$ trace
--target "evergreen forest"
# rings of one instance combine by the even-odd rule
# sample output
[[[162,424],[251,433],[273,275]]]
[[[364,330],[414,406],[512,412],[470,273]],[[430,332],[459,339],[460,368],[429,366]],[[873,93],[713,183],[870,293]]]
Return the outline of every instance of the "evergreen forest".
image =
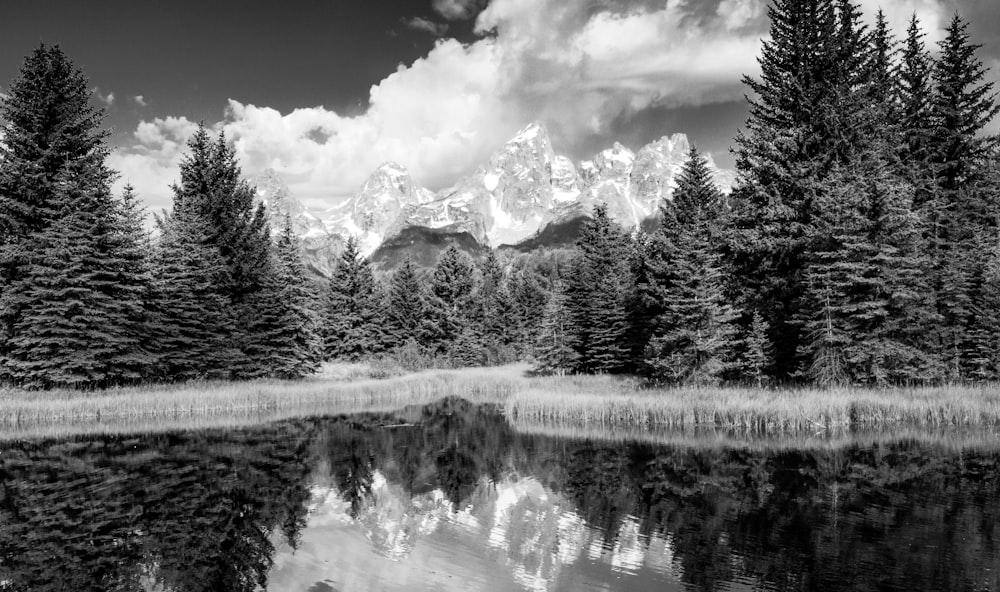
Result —
[[[132,188],[116,193],[102,111],[92,104],[89,80],[58,46],[41,45],[27,57],[0,108],[0,383],[28,389],[83,388],[202,379],[300,378],[314,374],[324,360],[379,360],[407,368],[474,366],[530,361],[540,373],[631,373],[661,384],[790,384],[880,386],[994,381],[1000,379],[1000,148],[987,129],[999,110],[992,82],[960,15],[953,18],[941,42],[931,47],[916,16],[906,31],[891,31],[882,13],[869,24],[855,0],[775,0],[770,8],[770,36],[763,44],[760,76],[744,78],[750,115],[734,142],[738,179],[731,194],[714,185],[706,157],[693,147],[670,201],[663,201],[654,231],[626,231],[599,205],[586,221],[574,247],[519,253],[496,250],[477,260],[451,246],[430,270],[406,261],[392,271],[376,270],[350,239],[330,277],[319,279],[306,270],[290,220],[276,228],[246,181],[230,141],[202,126],[188,142],[169,212],[156,216],[153,232]]]

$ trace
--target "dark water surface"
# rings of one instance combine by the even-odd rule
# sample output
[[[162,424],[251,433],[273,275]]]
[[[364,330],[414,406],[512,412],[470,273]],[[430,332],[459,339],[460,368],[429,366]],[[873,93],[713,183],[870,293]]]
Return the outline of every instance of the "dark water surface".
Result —
[[[611,443],[519,434],[491,409],[453,400],[391,414],[288,421],[261,427],[133,437],[109,436],[0,444],[0,590],[308,591],[401,590],[1000,590],[1000,452],[949,449],[908,441],[872,446],[790,451]]]

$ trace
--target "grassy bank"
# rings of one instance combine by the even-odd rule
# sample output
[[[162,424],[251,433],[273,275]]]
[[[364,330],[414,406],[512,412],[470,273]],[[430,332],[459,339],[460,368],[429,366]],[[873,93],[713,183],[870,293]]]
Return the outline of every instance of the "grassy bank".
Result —
[[[500,369],[481,369],[426,371],[385,379],[369,379],[356,369],[327,371],[319,378],[302,381],[211,382],[124,388],[90,392],[60,390],[43,392],[11,390],[0,391],[0,437],[59,436],[84,433],[112,433],[247,425],[294,417],[394,410],[410,404],[425,404],[450,396],[459,396],[475,402],[504,402],[523,384],[523,367],[509,367]]]
[[[573,379],[567,382],[536,382],[512,395],[505,403],[506,412],[511,419],[536,425],[573,426],[623,426],[646,429],[686,429],[702,427],[722,428],[759,434],[816,431],[877,429],[888,427],[954,428],[961,427],[1000,427],[1000,387],[945,387],[873,390],[865,389],[806,389],[692,388],[637,390],[624,383],[615,390],[613,381],[602,391],[593,387],[600,383],[601,377],[595,377],[589,385],[587,379]]]
[[[496,368],[425,371],[384,379],[367,379],[362,368],[329,368],[318,378],[299,382],[261,381],[241,383],[205,383],[129,388],[92,392],[64,391],[38,392],[0,391],[0,437],[16,437],[246,425],[291,417],[394,410],[408,405],[429,403],[449,395],[501,405],[514,425],[530,429],[688,433],[708,429],[758,438],[776,435],[910,429],[915,430],[1000,429],[1000,389],[993,387],[952,387],[875,390],[846,389],[832,390],[805,389],[789,390],[722,388],[641,389],[634,380],[603,376],[529,377],[525,365]]]

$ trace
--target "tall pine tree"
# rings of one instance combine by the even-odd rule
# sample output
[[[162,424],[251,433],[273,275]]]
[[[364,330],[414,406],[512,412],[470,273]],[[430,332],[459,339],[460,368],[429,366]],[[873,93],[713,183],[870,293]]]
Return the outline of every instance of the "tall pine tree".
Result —
[[[157,358],[157,371],[161,380],[176,381],[232,377],[234,366],[241,363],[243,356],[234,344],[235,329],[232,309],[229,302],[217,289],[228,281],[228,268],[210,238],[210,228],[206,222],[189,209],[179,208],[161,226],[161,237],[156,247],[153,262],[152,317],[151,328],[155,333],[153,352]]]
[[[733,367],[737,346],[736,311],[727,299],[724,289],[726,276],[722,261],[719,227],[723,212],[722,194],[715,185],[705,157],[692,148],[687,162],[679,175],[672,202],[666,202],[661,207],[663,222],[652,240],[648,262],[648,282],[644,287],[647,301],[654,302],[660,311],[653,321],[653,331],[645,353],[645,364],[651,376],[657,380],[677,383],[718,384]]]
[[[297,238],[292,231],[290,220],[286,219],[284,227],[277,240],[272,265],[277,271],[258,291],[249,297],[257,316],[250,320],[249,333],[257,337],[246,347],[244,354],[256,361],[251,370],[258,377],[275,377],[285,379],[295,379],[308,376],[317,372],[322,356],[322,343],[319,331],[319,321],[314,310],[313,295],[308,291],[306,272]]]
[[[623,371],[629,366],[628,317],[627,305],[633,282],[629,262],[630,240],[624,230],[609,217],[606,206],[599,204],[583,226],[569,275],[566,279],[567,304],[572,324],[573,340],[578,353],[574,372],[614,373]]]
[[[376,283],[369,262],[360,254],[356,240],[351,236],[330,278],[327,306],[324,322],[324,352],[328,359],[358,360],[384,350],[387,341],[382,324],[382,297],[379,287]]]
[[[736,137],[736,154],[739,182],[734,191],[730,233],[736,285],[743,308],[760,311],[770,327],[775,359],[774,369],[779,378],[787,378],[795,371],[801,326],[795,321],[802,298],[804,265],[810,246],[809,233],[825,178],[835,164],[847,165],[865,138],[867,129],[857,125],[857,113],[871,103],[864,77],[870,71],[864,58],[869,52],[868,35],[860,23],[858,5],[847,0],[777,0],[769,9],[772,34],[761,50],[761,79],[744,78],[753,95],[746,129]]]
[[[406,257],[401,265],[391,275],[386,304],[385,322],[392,347],[398,347],[411,340],[421,345],[427,345],[427,301],[423,284],[410,258]]]
[[[4,141],[0,145],[0,373],[9,381],[27,387],[93,387],[137,381],[144,376],[149,360],[141,346],[142,277],[134,277],[141,238],[124,209],[109,189],[115,173],[105,165],[107,132],[100,128],[103,113],[89,104],[91,92],[85,76],[57,46],[42,45],[29,55],[0,107],[0,115],[6,124]]]

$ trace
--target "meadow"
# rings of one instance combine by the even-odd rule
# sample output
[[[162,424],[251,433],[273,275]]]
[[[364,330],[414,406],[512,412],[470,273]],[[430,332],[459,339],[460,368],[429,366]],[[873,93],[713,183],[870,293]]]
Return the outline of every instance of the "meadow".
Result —
[[[852,432],[877,432],[889,429],[931,433],[1000,429],[1000,388],[993,386],[954,386],[878,389],[643,388],[636,379],[607,376],[531,376],[526,366],[423,371],[386,378],[372,378],[364,365],[333,365],[315,378],[299,381],[203,382],[90,391],[24,391],[9,389],[0,391],[0,437],[10,438],[85,433],[143,432],[208,427],[235,427],[294,417],[388,411],[450,397],[498,405],[515,427],[534,430],[577,430],[579,434],[626,434],[685,433],[723,434],[727,437],[763,439],[799,434],[811,437]]]

